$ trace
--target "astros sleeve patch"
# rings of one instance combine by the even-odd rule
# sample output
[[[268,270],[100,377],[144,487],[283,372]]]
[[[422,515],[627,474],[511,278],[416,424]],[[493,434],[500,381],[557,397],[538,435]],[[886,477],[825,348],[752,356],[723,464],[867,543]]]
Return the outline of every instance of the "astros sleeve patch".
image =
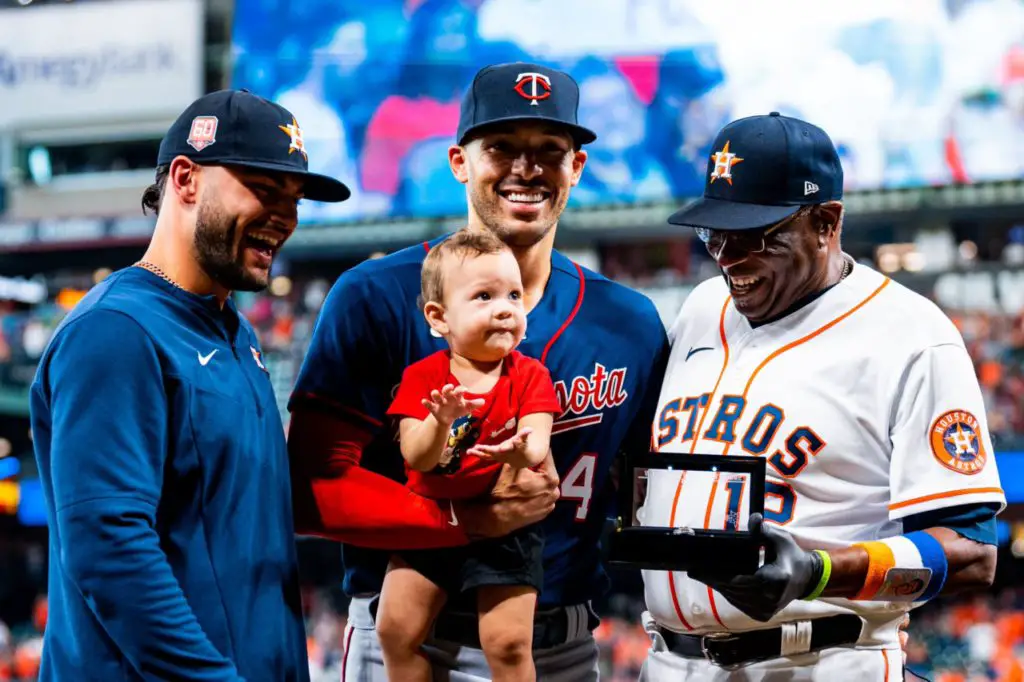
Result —
[[[932,453],[941,464],[951,470],[963,474],[972,475],[981,472],[985,466],[987,457],[978,419],[971,412],[964,410],[951,410],[942,414],[933,422],[929,431],[929,440]]]

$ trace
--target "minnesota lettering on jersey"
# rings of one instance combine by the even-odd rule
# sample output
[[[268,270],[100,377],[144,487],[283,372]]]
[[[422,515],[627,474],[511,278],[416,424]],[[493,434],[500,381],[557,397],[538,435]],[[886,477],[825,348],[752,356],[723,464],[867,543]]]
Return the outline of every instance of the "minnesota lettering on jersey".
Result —
[[[726,394],[722,396],[713,415],[707,409],[711,394],[705,393],[700,395],[674,399],[665,404],[659,412],[656,442],[658,449],[677,440],[681,443],[692,442],[701,429],[700,439],[726,444],[726,451],[737,442],[744,452],[752,456],[765,456],[770,474],[783,480],[779,481],[765,480],[765,520],[784,525],[792,520],[795,507],[795,492],[785,480],[797,477],[828,443],[809,426],[799,425],[788,432],[781,447],[772,450],[770,446],[782,429],[785,412],[781,407],[770,403],[759,406],[745,429],[740,434],[737,424],[749,406],[742,396]]]
[[[554,382],[556,396],[562,409],[552,428],[553,435],[602,423],[605,410],[623,405],[630,395],[626,389],[627,368],[622,367],[609,370],[600,363],[595,363],[593,372],[589,375],[579,375],[569,380],[558,380]],[[565,470],[561,477],[560,502],[576,502],[574,520],[581,523],[586,521],[594,491],[594,482],[597,459],[597,452],[582,452]]]
[[[610,370],[600,363],[595,363],[593,374],[577,376],[567,382],[561,379],[554,383],[557,398],[562,408],[562,413],[554,423],[552,431],[553,434],[598,424],[603,420],[602,410],[620,406],[625,403],[629,395],[625,388],[627,370],[623,367]],[[592,409],[598,412],[588,414]]]

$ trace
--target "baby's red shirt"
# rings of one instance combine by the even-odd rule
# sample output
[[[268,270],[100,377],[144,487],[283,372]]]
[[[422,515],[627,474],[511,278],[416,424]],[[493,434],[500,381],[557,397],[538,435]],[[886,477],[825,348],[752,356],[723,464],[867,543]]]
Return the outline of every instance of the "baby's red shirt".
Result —
[[[485,394],[465,393],[468,399],[485,399],[485,405],[453,423],[446,450],[438,466],[430,472],[420,472],[407,467],[407,486],[420,495],[435,499],[465,499],[483,495],[492,489],[502,464],[467,455],[465,451],[475,444],[498,444],[514,435],[523,416],[547,412],[557,416],[562,412],[549,372],[545,366],[537,360],[514,351],[504,359],[501,375],[495,386]],[[434,390],[440,390],[445,384],[460,385],[450,370],[450,350],[441,350],[407,367],[387,414],[399,420],[406,417],[424,420],[430,413],[421,403]]]

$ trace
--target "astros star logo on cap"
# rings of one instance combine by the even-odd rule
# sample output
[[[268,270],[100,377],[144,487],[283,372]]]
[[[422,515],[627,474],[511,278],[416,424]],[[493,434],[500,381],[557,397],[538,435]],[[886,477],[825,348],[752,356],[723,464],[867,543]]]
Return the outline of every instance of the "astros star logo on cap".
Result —
[[[278,128],[290,136],[289,155],[294,151],[299,151],[304,157],[308,159],[303,140],[303,133],[296,120],[293,116],[291,124],[285,125],[279,125]]]
[[[743,161],[737,154],[730,152],[729,146],[731,142],[727,141],[721,151],[716,152],[710,156],[714,162],[714,167],[709,180],[712,184],[719,178],[724,179],[728,184],[732,185],[732,175],[731,170],[734,165]]]

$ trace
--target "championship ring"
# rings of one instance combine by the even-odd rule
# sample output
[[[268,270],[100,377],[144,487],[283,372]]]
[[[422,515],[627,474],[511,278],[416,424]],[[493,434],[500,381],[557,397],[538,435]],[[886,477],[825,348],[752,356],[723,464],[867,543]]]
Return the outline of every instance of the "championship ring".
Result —
[[[608,550],[610,564],[649,570],[716,572],[726,575],[755,572],[763,562],[761,539],[749,531],[748,519],[752,513],[764,513],[765,485],[765,459],[759,457],[664,453],[645,453],[641,455],[626,455],[621,462],[619,482],[619,508],[614,530],[610,533]]]

